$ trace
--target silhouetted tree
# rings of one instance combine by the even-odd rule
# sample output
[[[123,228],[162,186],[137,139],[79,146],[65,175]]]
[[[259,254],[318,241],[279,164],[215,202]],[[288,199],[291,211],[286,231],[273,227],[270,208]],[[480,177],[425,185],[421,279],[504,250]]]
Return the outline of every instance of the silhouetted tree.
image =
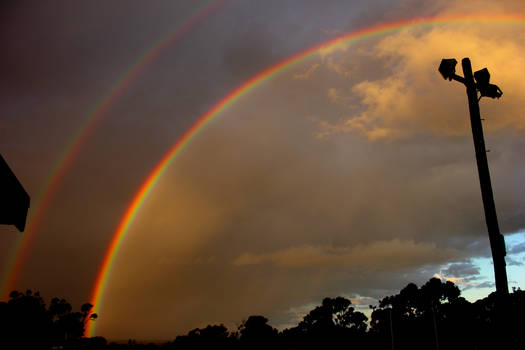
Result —
[[[262,316],[251,316],[239,327],[240,341],[241,347],[244,349],[265,349],[276,348],[278,331],[267,323],[268,319]]]
[[[343,328],[352,328],[361,331],[366,331],[367,326],[366,324],[367,318],[362,312],[355,312],[355,309],[351,305],[351,300],[341,297],[335,298],[326,298],[322,300],[322,305],[317,307],[303,318],[298,327],[307,331],[323,330],[327,329],[340,327]]]
[[[304,317],[297,327],[286,330],[282,332],[283,343],[287,348],[302,349],[327,348],[333,348],[342,343],[351,340],[354,346],[358,347],[364,340],[367,327],[367,318],[363,313],[356,311],[351,305],[351,300],[341,297],[335,298],[327,298],[323,299],[322,304],[311,311]]]
[[[235,333],[230,333],[225,326],[221,324],[222,325],[209,325],[205,328],[201,329],[197,328],[190,331],[187,335],[181,336],[177,336],[173,343],[167,344],[164,348],[171,349],[227,349],[231,349],[237,341]]]
[[[39,293],[28,290],[24,294],[16,291],[11,292],[10,299],[7,303],[0,303],[0,319],[2,323],[0,327],[0,341],[5,344],[7,349],[48,349],[52,346],[72,347],[83,337],[86,322],[96,319],[97,315],[91,312],[93,306],[89,304],[83,304],[80,312],[72,312],[71,305],[63,299],[53,298],[48,309]]]
[[[103,350],[107,349],[108,346],[107,341],[104,337],[97,336],[95,337],[87,338],[83,338],[80,342],[80,346],[77,347],[77,349],[96,350]]]
[[[391,343],[393,337],[396,348],[414,349],[419,348],[437,348],[440,343],[445,344],[450,348],[456,344],[463,342],[468,333],[466,327],[462,327],[460,332],[454,329],[450,320],[454,318],[467,322],[465,318],[469,316],[468,303],[460,295],[460,289],[450,281],[444,282],[436,278],[432,278],[420,288],[411,283],[401,290],[399,294],[383,298],[379,303],[379,307],[373,310],[370,326],[372,334],[377,346],[384,346]],[[460,308],[464,313],[463,317],[455,311]],[[449,341],[453,334],[455,339],[454,344]]]
[[[474,314],[475,319],[474,322],[477,337],[472,340],[476,345],[478,349],[511,348],[520,342],[522,333],[525,328],[525,292],[519,289],[515,290],[507,296],[501,296],[494,292],[485,298],[477,301],[473,304]]]
[[[47,349],[51,344],[51,339],[50,335],[51,331],[52,323],[43,300],[40,296],[39,292],[33,293],[30,289],[23,293],[15,291],[10,293],[10,300],[6,303],[2,303],[0,318],[2,320],[1,335],[1,341],[5,344],[7,349]]]

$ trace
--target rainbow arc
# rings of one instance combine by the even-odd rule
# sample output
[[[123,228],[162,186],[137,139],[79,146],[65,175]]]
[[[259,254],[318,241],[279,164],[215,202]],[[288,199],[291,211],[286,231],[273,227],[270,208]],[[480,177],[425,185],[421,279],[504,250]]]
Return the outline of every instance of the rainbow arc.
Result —
[[[339,45],[349,43],[371,37],[383,35],[404,29],[452,24],[513,23],[525,24],[525,15],[521,14],[459,14],[433,17],[423,17],[386,23],[368,27],[342,35],[307,49],[284,60],[264,70],[238,86],[199,118],[196,123],[179,138],[169,149],[150,172],[128,205],[124,215],[120,220],[107,249],[97,276],[90,301],[98,312],[110,276],[112,271],[112,267],[122,242],[142,205],[172,161],[180,154],[196,135],[211,121],[229,106],[266,81],[277,74],[292,67],[296,64],[309,58],[323,50],[332,49]],[[88,325],[87,334],[94,336],[96,326],[92,323]]]

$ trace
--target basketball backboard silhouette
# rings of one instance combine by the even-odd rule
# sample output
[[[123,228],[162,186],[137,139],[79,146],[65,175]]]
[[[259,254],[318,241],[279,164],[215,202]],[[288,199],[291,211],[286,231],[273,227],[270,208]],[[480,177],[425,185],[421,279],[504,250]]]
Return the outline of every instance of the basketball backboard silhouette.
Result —
[[[24,189],[1,155],[0,156],[0,224],[13,225],[21,232],[23,232],[25,228],[26,219],[30,201],[30,197]]]

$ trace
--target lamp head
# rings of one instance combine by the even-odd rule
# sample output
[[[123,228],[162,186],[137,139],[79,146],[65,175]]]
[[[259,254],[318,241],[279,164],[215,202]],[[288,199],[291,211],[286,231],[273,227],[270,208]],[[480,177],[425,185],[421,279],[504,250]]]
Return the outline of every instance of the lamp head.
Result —
[[[442,59],[441,63],[438,69],[444,79],[452,80],[452,78],[455,74],[455,67],[457,64],[457,60],[452,58],[453,59]]]
[[[489,83],[490,79],[490,74],[487,68],[474,72],[474,77],[476,81],[476,87],[480,92],[481,96],[484,96],[492,98],[497,98],[499,99],[502,95],[502,91],[497,85]]]
[[[484,68],[480,70],[475,72],[474,75],[475,80],[478,85],[482,85],[485,86],[489,84],[490,78],[490,74],[487,68]]]

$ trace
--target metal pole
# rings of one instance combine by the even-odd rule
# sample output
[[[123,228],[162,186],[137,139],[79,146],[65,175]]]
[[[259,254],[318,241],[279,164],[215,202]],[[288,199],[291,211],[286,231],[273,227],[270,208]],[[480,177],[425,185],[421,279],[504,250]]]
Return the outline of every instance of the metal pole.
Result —
[[[479,177],[486,222],[488,230],[489,240],[492,253],[496,285],[496,290],[499,295],[508,295],[508,283],[507,279],[505,258],[506,252],[504,238],[499,229],[495,205],[493,195],[485,146],[476,86],[474,81],[470,59],[465,57],[462,61],[464,76],[464,81],[468,98],[472,131]]]
[[[434,330],[435,342],[435,344],[436,350],[439,350],[438,331],[437,328],[437,323],[435,313],[435,309],[433,305],[431,305],[431,309],[432,313]]]
[[[391,349],[393,350],[395,349],[394,344],[394,336],[393,329],[392,312],[392,308],[390,308],[389,311],[390,326],[391,340]]]

